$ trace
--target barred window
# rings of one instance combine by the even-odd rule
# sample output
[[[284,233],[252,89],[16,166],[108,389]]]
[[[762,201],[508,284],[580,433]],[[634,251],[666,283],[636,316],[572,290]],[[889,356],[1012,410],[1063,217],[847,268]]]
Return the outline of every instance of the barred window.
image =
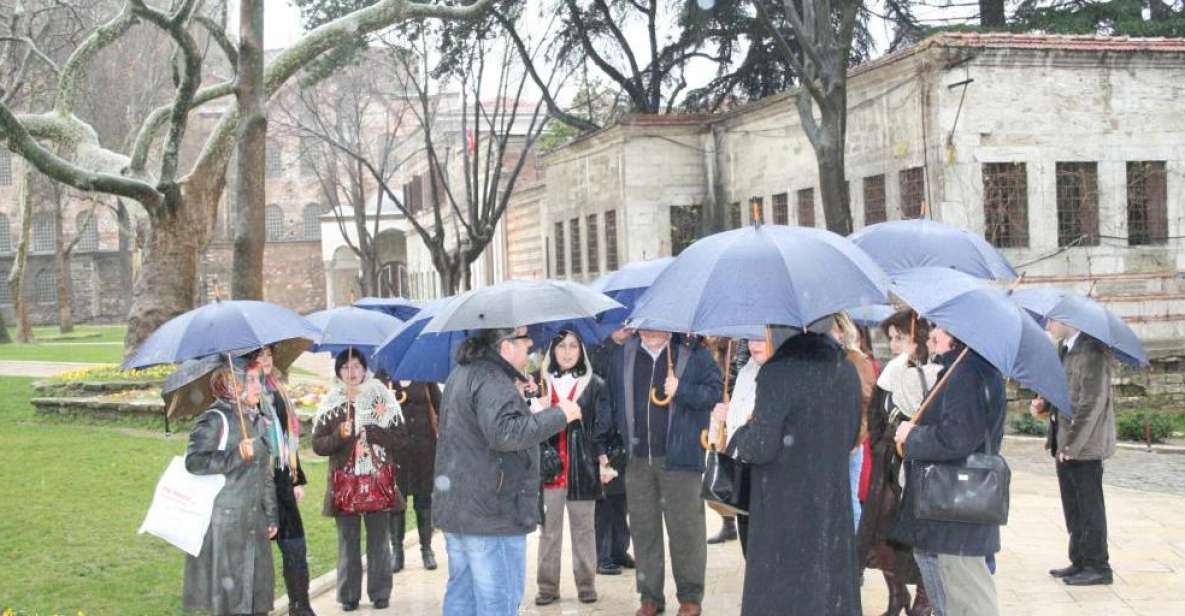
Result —
[[[309,136],[302,136],[299,138],[300,150],[299,154],[300,172],[302,176],[311,176],[316,174],[315,163],[318,158],[318,149],[319,141],[317,138]]]
[[[58,298],[56,281],[53,270],[47,269],[41,269],[35,276],[34,282],[36,302],[44,304],[56,303]]]
[[[925,199],[925,182],[924,169],[920,166],[900,171],[898,175],[899,179],[899,186],[901,215],[903,219],[921,218],[923,206]]]
[[[743,224],[743,217],[741,203],[739,201],[731,203],[729,206],[728,221],[728,229],[735,229],[740,228]]]
[[[0,304],[11,304],[12,300],[9,286],[7,283],[9,272],[7,269],[0,269]]]
[[[54,252],[56,248],[56,227],[53,215],[46,212],[34,214],[31,227],[32,245],[32,251],[41,253],[50,252]]]
[[[1029,237],[1027,213],[1027,176],[1025,163],[984,163],[983,170],[985,237],[994,246],[1003,248],[1016,247],[1028,247]]]
[[[701,206],[697,204],[683,206],[673,206],[669,207],[670,223],[670,233],[672,252],[673,256],[679,254],[697,239],[701,212]]]
[[[772,196],[772,223],[779,225],[789,225],[788,202],[788,193],[779,193]]]
[[[615,209],[604,212],[605,237],[606,271],[614,271],[618,269],[619,265],[617,236],[616,213]]]
[[[98,211],[85,211],[77,213],[75,229],[78,239],[75,250],[79,252],[92,252],[98,250],[99,244],[99,238],[97,221]]]
[[[569,222],[569,227],[571,254],[571,261],[570,268],[572,274],[582,274],[581,248],[579,218],[572,218]]]
[[[598,223],[596,214],[589,214],[586,219],[587,264],[588,273],[593,274],[599,273],[599,269]]]
[[[815,215],[814,192],[814,188],[808,188],[797,191],[797,213],[798,217],[797,224],[800,226],[815,227]]]
[[[8,186],[12,184],[13,180],[13,175],[12,156],[10,151],[0,147],[0,186]]]
[[[1056,166],[1056,200],[1058,227],[1058,246],[1074,245],[1095,246],[1099,245],[1099,230],[1098,181],[1097,162],[1058,162]]]
[[[12,252],[12,247],[9,222],[8,216],[0,213],[0,254],[7,254]],[[0,280],[0,286],[5,286],[6,277]]]
[[[864,207],[864,226],[866,226],[887,221],[885,189],[885,178],[883,174],[864,178],[863,183]]]
[[[1133,161],[1127,163],[1127,213],[1129,245],[1162,245],[1167,243],[1167,188],[1166,165],[1164,161]]]
[[[321,236],[320,216],[325,212],[321,205],[314,203],[309,203],[304,207],[303,214],[303,225],[304,231],[303,235],[306,240],[319,240]]]
[[[554,230],[555,262],[555,270],[557,276],[564,276],[566,272],[565,261],[565,255],[566,245],[564,241],[564,222],[555,222]]]
[[[272,140],[268,140],[266,144],[266,178],[275,178],[280,177],[283,173],[283,147],[278,141]]]
[[[266,237],[267,241],[277,241],[283,239],[284,234],[283,227],[284,224],[283,213],[280,207],[273,205],[266,207],[265,214],[265,221]]]

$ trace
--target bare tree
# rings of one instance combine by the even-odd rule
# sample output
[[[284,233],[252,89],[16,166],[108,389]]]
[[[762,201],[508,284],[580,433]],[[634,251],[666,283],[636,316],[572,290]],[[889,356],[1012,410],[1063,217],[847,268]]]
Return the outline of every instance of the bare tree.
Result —
[[[785,57],[800,76],[801,85],[797,95],[797,109],[802,128],[815,150],[826,226],[829,230],[845,235],[853,231],[844,164],[847,114],[847,74],[851,59],[854,32],[858,17],[864,9],[863,0],[752,0],[762,20],[768,25]],[[794,39],[792,43],[775,25],[774,14],[790,25]]]
[[[382,50],[369,50],[359,64],[345,67],[324,79],[303,86],[275,100],[273,123],[279,132],[299,138],[302,166],[317,179],[322,197],[332,213],[348,247],[358,259],[360,264],[359,283],[363,296],[378,295],[380,258],[377,236],[386,198],[360,159],[369,160],[383,182],[391,182],[403,163],[420,151],[399,157],[403,145],[414,139],[412,122],[406,122],[411,110],[405,96],[392,79],[392,74],[399,69]],[[373,200],[373,210],[366,207]]]
[[[233,80],[202,87],[201,52],[195,32],[210,36],[224,52],[230,65],[237,68],[237,54],[217,21],[194,14],[198,0],[177,0],[167,12],[148,5],[145,0],[125,0],[116,15],[92,30],[61,67],[51,106],[39,112],[16,113],[9,105],[0,103],[0,131],[6,146],[47,176],[80,190],[107,193],[137,202],[145,209],[152,232],[146,242],[144,265],[135,283],[125,347],[128,353],[162,322],[194,305],[198,256],[208,240],[225,182],[225,173],[239,119],[239,109],[233,104],[224,112],[187,173],[181,172],[180,148],[188,126],[189,114],[199,106],[233,94]],[[149,24],[171,38],[177,75],[170,103],[154,109],[141,123],[130,151],[125,153],[103,146],[93,128],[76,114],[81,87],[96,55],[127,34],[136,22]],[[404,0],[382,0],[314,29],[278,55],[264,70],[263,83],[269,98],[301,68],[335,46],[410,18],[463,19],[482,12],[492,0],[480,0],[465,6],[432,5]],[[150,156],[158,163],[149,170]],[[54,144],[60,154],[46,146]]]

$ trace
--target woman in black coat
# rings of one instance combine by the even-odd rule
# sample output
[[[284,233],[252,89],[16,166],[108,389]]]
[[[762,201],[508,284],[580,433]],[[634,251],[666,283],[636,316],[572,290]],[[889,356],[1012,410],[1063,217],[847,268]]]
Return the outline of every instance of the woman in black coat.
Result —
[[[558,405],[561,400],[572,400],[581,408],[582,418],[568,424],[565,430],[550,438],[546,445],[557,451],[561,464],[557,476],[543,478],[544,522],[539,544],[536,605],[546,605],[559,600],[560,574],[564,516],[566,511],[569,519],[574,571],[579,600],[583,603],[594,603],[598,598],[595,586],[597,559],[595,527],[595,501],[604,495],[592,443],[597,408],[606,392],[603,380],[594,373],[582,341],[574,331],[562,330],[553,337],[543,361],[539,376],[540,396],[531,406],[538,411]]]
[[[397,381],[391,384],[403,410],[407,434],[405,444],[393,452],[398,468],[395,480],[405,498],[414,497],[414,506],[423,564],[426,570],[436,570],[437,564],[432,547],[431,496],[433,488],[434,466],[436,451],[438,412],[441,400],[441,391],[436,383]],[[391,512],[391,536],[393,555],[393,570],[396,574],[403,569],[404,563],[403,543],[406,523],[406,509]]]
[[[740,427],[733,437],[739,459],[752,465],[747,561],[741,612],[743,616],[856,615],[861,613],[849,475],[849,453],[858,438],[861,420],[861,384],[843,349],[827,334],[808,332],[788,339],[758,373],[755,409],[750,423]]]
[[[914,547],[914,554],[936,614],[994,616],[999,613],[995,585],[985,559],[1000,550],[999,525],[924,520],[913,515],[924,462],[957,462],[976,452],[985,452],[990,441],[993,452],[999,452],[1003,437],[1006,408],[1004,381],[1000,372],[976,352],[969,350],[924,414],[914,422],[905,422],[897,429],[895,440],[903,446],[907,477],[902,503],[892,537]],[[944,366],[938,376],[939,380],[949,372],[965,346],[939,327],[931,329],[928,346],[936,362]]]

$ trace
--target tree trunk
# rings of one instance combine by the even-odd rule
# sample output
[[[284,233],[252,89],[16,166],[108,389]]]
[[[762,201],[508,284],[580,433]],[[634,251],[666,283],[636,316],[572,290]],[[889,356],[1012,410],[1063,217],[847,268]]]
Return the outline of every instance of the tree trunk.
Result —
[[[63,226],[62,215],[62,192],[61,188],[55,188],[55,223],[56,231],[55,254],[55,263],[59,327],[60,334],[65,334],[73,332],[71,281],[69,259]]]
[[[130,286],[133,281],[133,275],[132,247],[134,240],[134,232],[129,212],[122,199],[117,199],[116,211],[118,228],[118,243],[120,270],[120,284]]]
[[[26,344],[32,342],[31,326],[29,322],[27,301],[23,293],[25,276],[31,231],[32,213],[32,199],[30,193],[32,189],[30,172],[26,170],[21,174],[18,200],[20,208],[20,232],[13,267],[8,279],[10,293],[13,303],[17,329],[17,341]]]
[[[198,222],[183,214],[202,209],[191,202],[173,209],[183,215],[169,214],[153,218],[151,234],[147,241],[140,271],[133,288],[133,300],[124,343],[125,353],[129,355],[162,323],[194,307],[199,257],[204,232],[196,232]]]
[[[846,236],[852,232],[853,226],[847,182],[845,176],[846,98],[842,91],[831,95],[821,110],[821,117],[818,123],[818,138],[814,145],[819,173],[820,189],[820,196],[823,207],[825,225],[828,230]]]
[[[3,315],[3,311],[0,311],[0,344],[8,344],[12,343],[12,339],[7,329],[7,325]]]
[[[263,82],[263,1],[242,1],[240,5],[239,68],[235,91],[240,113],[236,148],[237,160],[237,184],[235,194],[235,231],[232,282],[232,296],[237,299],[263,300],[263,266],[265,235],[266,116],[266,93]]]
[[[981,26],[988,28],[1002,28],[1006,25],[1005,8],[1004,0],[979,0],[979,4],[981,21]]]

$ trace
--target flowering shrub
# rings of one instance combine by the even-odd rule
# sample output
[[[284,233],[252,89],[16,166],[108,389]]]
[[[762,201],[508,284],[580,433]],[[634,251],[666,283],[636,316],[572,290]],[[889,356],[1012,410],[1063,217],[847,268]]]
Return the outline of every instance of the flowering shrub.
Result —
[[[94,367],[75,370],[60,374],[49,379],[53,382],[67,383],[72,382],[103,381],[158,381],[164,379],[176,369],[170,365],[165,365],[141,369],[124,370],[115,365],[101,365]]]
[[[311,383],[302,383],[289,387],[289,394],[294,404],[299,410],[314,411],[319,408],[322,398],[328,393],[329,389],[327,385]]]

